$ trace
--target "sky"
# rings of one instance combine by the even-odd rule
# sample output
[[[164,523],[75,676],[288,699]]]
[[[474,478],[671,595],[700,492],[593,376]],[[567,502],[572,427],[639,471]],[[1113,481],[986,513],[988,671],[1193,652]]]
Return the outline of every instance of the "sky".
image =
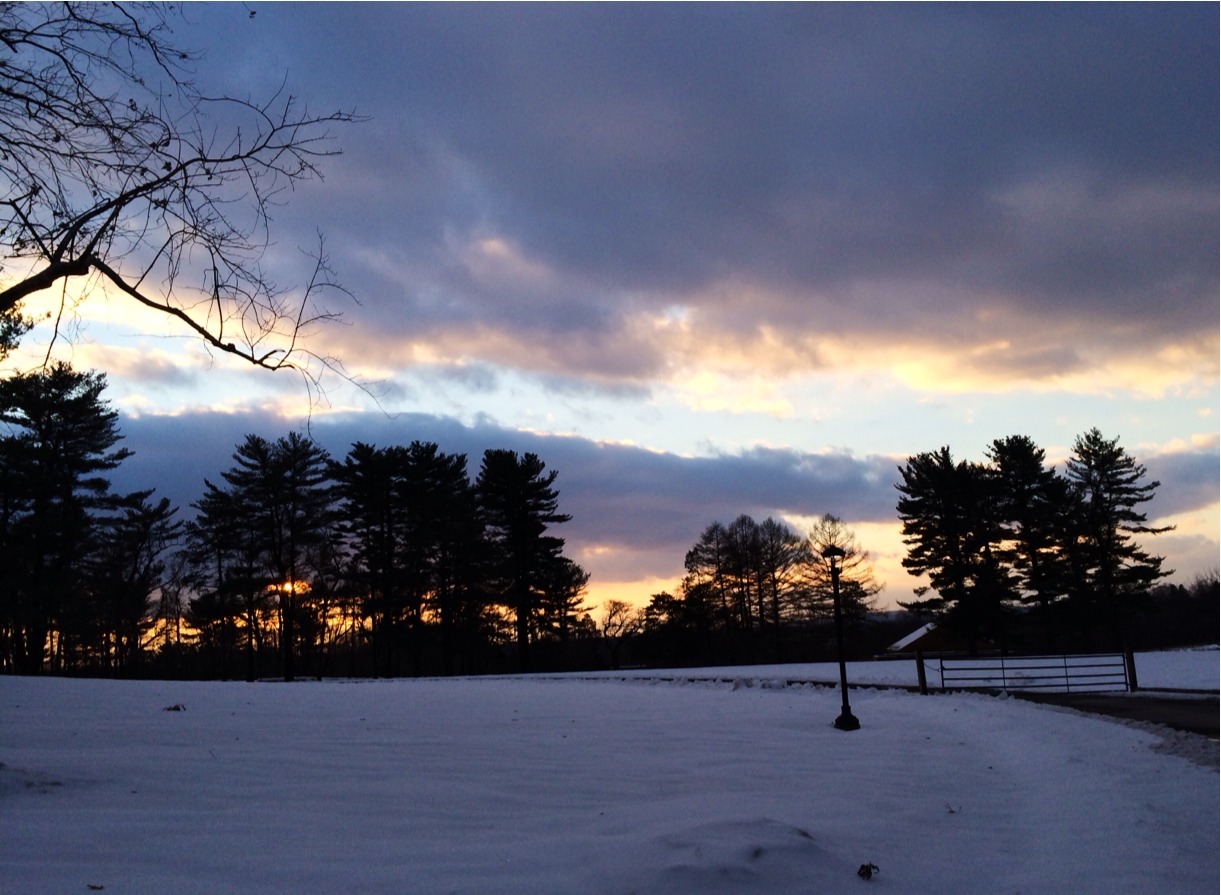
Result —
[[[189,4],[175,40],[202,53],[197,80],[212,92],[264,100],[283,87],[316,111],[351,110],[366,120],[333,131],[339,154],[276,209],[267,263],[282,282],[304,284],[310,272],[303,255],[323,233],[328,258],[353,300],[332,304],[344,321],[311,334],[313,350],[340,359],[355,384],[329,376],[321,401],[293,374],[270,374],[206,352],[189,334],[105,295],[90,295],[58,339],[41,326],[10,366],[52,355],[105,371],[133,457],[125,473],[186,506],[231,462],[232,449],[249,431],[275,437],[306,427],[339,458],[355,440],[384,445],[423,440],[468,457],[473,472],[488,447],[533,451],[556,471],[568,555],[591,571],[590,603],[616,598],[639,603],[679,584],[685,554],[710,522],[773,516],[803,531],[824,512],[842,517],[874,559],[884,607],[909,598],[919,582],[904,572],[894,485],[907,456],[948,445],[958,459],[980,459],[993,439],[1028,434],[1061,469],[1076,436],[1094,427],[1119,441],[1161,484],[1148,515],[1177,529],[1146,543],[1184,583],[1219,564],[1218,472],[1218,9],[1215,4],[1033,5],[509,5]]]

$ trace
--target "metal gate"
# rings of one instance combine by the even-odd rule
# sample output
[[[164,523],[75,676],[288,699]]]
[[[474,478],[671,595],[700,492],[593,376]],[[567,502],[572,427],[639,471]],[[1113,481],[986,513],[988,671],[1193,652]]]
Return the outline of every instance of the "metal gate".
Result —
[[[1130,691],[1137,688],[1130,655],[1113,653],[1108,654],[1044,656],[1005,656],[970,658],[938,658],[938,668],[942,689],[1005,690],[1054,690],[1064,692]]]

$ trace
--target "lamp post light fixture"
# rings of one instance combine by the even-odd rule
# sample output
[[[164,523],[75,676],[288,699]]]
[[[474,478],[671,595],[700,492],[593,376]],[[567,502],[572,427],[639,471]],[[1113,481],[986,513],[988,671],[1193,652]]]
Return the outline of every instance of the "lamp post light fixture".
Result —
[[[839,584],[839,567],[836,560],[842,561],[846,554],[843,549],[835,545],[830,545],[821,552],[830,567],[832,587],[834,618],[836,633],[837,647],[842,706],[841,714],[834,720],[834,726],[841,730],[859,730],[860,721],[853,715],[849,704],[843,636],[843,625]]]

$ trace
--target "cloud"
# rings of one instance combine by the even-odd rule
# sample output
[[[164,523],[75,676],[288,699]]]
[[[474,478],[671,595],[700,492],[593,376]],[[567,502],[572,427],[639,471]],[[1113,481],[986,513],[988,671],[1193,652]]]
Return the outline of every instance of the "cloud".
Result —
[[[639,321],[675,305],[695,307],[709,325],[694,331],[751,346],[761,326],[809,337],[832,329],[858,339],[904,331],[951,346],[965,328],[986,344],[1000,335],[984,318],[1040,321],[1015,348],[1027,376],[1056,377],[1083,360],[1062,344],[1039,349],[1042,334],[1090,325],[1110,334],[1135,327],[1161,345],[1217,323],[1216,8],[1201,6],[1115,9],[1049,6],[1036,9],[895,7],[586,8],[326,7],[303,14],[275,10],[253,27],[221,8],[201,16],[234,20],[217,34],[256,43],[316,96],[371,114],[374,122],[343,133],[346,155],[327,164],[328,182],[295,196],[288,227],[317,211],[341,237],[334,244],[343,276],[363,300],[364,337],[426,341],[445,354],[593,379],[664,377],[670,352],[639,327]],[[748,316],[751,328],[715,327]]]
[[[1185,450],[1157,454],[1146,458],[1138,458],[1148,469],[1148,482],[1157,481],[1161,483],[1148,507],[1147,515],[1152,519],[1174,516],[1214,506],[1221,500],[1221,487],[1218,482],[1221,475],[1221,455],[1215,438],[1211,445]]]
[[[373,120],[338,134],[345,153],[325,163],[326,181],[300,191],[277,221],[284,245],[309,244],[320,225],[345,284],[362,300],[349,329],[319,339],[372,378],[394,380],[420,365],[461,375],[504,367],[553,387],[642,395],[673,382],[701,407],[689,372],[712,365],[731,378],[752,367],[783,378],[880,359],[920,388],[1001,389],[1006,382],[1094,392],[1102,379],[1124,389],[1150,382],[1135,356],[1161,354],[1163,389],[1216,375],[1216,365],[1199,362],[1200,334],[1217,331],[1217,9],[1199,6],[1099,8],[1051,5],[1014,12],[1001,8],[778,6],[600,8],[404,6],[272,8],[253,23],[225,6],[191,10],[225,55],[259,56],[260,83],[277,83],[282,73],[315,104],[355,108]],[[784,399],[755,390],[750,397],[721,402],[786,413]],[[258,74],[208,67],[204,73],[221,81]]]
[[[728,522],[743,512],[757,517],[810,516],[830,512],[849,520],[874,521],[893,517],[895,461],[884,457],[858,458],[846,453],[809,454],[790,450],[762,449],[710,457],[683,457],[630,446],[599,443],[582,438],[539,435],[501,429],[483,422],[468,427],[448,419],[418,415],[371,418],[367,414],[357,419],[327,418],[315,422],[310,432],[338,459],[358,440],[381,445],[433,441],[448,453],[466,454],[471,475],[476,475],[484,451],[495,447],[535,453],[560,474],[556,482],[562,509],[574,518],[559,531],[575,550],[612,557],[631,556],[638,575],[670,574],[702,530],[713,521]],[[273,439],[288,433],[287,426],[265,416],[248,413],[190,413],[122,419],[125,444],[136,453],[121,470],[124,490],[153,487],[185,510],[202,495],[204,478],[218,481],[220,473],[232,465],[232,452],[249,432]]]

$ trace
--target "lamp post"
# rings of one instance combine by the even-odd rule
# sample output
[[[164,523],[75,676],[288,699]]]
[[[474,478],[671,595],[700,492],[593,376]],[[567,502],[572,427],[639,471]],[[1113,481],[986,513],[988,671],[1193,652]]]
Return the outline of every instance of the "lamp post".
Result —
[[[836,560],[842,560],[846,554],[843,549],[835,545],[831,545],[822,550],[822,555],[829,563],[831,576],[834,617],[836,634],[842,706],[841,714],[834,720],[834,726],[841,730],[856,730],[860,728],[860,722],[852,713],[849,705],[844,647],[841,602],[839,583],[839,568]]]

